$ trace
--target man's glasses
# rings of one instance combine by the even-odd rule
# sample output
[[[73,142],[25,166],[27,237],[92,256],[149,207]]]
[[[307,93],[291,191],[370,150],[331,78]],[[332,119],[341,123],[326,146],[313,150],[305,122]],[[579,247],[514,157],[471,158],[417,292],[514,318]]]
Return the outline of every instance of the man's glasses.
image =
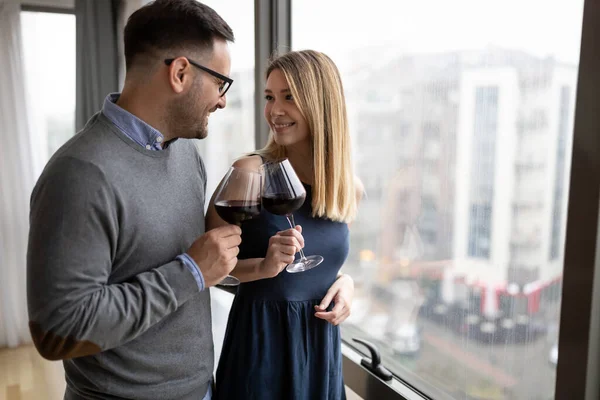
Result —
[[[225,76],[213,70],[203,66],[187,58],[188,62],[192,65],[204,71],[221,80],[222,82],[219,86],[220,97],[224,96],[231,86],[234,81],[230,78]],[[163,60],[168,67],[175,59],[173,58]]]

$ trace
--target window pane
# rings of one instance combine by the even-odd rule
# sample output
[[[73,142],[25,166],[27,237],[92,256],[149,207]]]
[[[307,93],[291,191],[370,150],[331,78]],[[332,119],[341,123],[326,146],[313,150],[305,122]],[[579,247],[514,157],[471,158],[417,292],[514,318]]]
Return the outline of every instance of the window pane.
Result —
[[[351,253],[343,269],[355,278],[356,290],[352,315],[341,327],[345,341],[361,336],[379,344],[385,364],[397,375],[434,398],[547,399],[554,395],[568,188],[583,1],[506,0],[496,2],[471,0],[440,1],[372,0],[366,8],[362,1],[293,1],[292,41],[294,50],[310,48],[328,53],[340,68],[347,98],[357,175],[363,180],[367,193],[351,231]],[[344,18],[330,18],[344,9]]]
[[[63,14],[36,12],[21,12],[21,17],[25,74],[28,98],[30,124],[34,140],[34,158],[38,173],[52,154],[75,133],[75,86],[76,82],[75,69],[75,43],[76,39],[75,16],[71,14]]]
[[[211,195],[233,161],[245,153],[255,150],[254,119],[254,17],[254,5],[252,1],[227,0],[202,0],[203,3],[211,7],[227,22],[234,32],[235,43],[229,45],[232,62],[230,75],[234,82],[227,93],[227,104],[225,110],[218,110],[209,117],[209,134],[207,138],[197,142],[203,159],[207,167],[208,180],[207,185],[207,197]],[[213,339],[215,347],[215,370],[218,363],[226,328],[227,318],[233,299],[231,295],[218,289],[211,289],[211,304],[213,319]]]
[[[227,104],[225,110],[218,110],[209,117],[209,134],[207,138],[197,143],[207,168],[208,177],[207,190],[207,195],[211,195],[221,179],[235,158],[255,149],[254,120],[254,7],[253,1],[225,0],[202,0],[202,2],[215,10],[231,27],[235,36],[235,43],[230,44],[231,60],[231,78],[235,81],[226,94]]]

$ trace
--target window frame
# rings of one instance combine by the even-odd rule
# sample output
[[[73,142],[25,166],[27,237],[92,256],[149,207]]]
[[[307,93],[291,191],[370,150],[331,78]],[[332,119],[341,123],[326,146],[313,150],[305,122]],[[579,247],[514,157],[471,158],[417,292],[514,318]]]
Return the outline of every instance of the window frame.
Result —
[[[600,39],[600,3],[589,0],[584,0],[580,61],[578,71],[572,156],[569,186],[569,203],[567,213],[566,236],[560,320],[559,353],[556,376],[555,399],[573,398],[594,399],[600,398],[599,377],[600,346],[598,342],[600,335],[600,238],[598,234],[600,194],[600,136],[600,114],[596,106],[600,101],[600,77],[597,73],[600,68],[600,54],[597,44]]]
[[[21,12],[36,12],[43,13],[66,14],[70,14],[75,15],[75,9],[71,7],[46,6],[23,3],[21,6]]]
[[[265,72],[269,64],[269,59],[276,51],[282,53],[291,48],[291,0],[255,0],[255,10],[254,14],[255,22],[255,132],[255,144],[257,149],[264,147],[268,139],[270,129],[263,116],[263,110],[266,103],[263,92],[266,84]]]

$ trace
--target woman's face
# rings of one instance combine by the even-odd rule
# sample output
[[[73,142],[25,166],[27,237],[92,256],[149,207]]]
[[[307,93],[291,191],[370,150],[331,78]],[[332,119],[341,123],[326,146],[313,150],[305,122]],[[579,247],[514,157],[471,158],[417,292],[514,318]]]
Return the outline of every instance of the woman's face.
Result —
[[[270,74],[266,81],[265,95],[266,103],[264,111],[264,115],[274,135],[274,139],[277,144],[283,146],[287,146],[310,140],[309,128],[307,122],[301,114],[290,91],[288,83],[284,75],[279,69],[275,69]]]

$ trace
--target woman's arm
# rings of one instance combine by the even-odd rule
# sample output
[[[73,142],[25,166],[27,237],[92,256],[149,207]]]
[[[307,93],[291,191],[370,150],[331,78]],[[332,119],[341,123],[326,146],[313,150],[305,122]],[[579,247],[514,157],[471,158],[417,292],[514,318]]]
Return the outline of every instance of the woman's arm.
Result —
[[[339,272],[335,281],[319,305],[314,307],[316,311],[315,316],[331,323],[337,325],[347,319],[350,314],[354,291],[354,281],[349,275]],[[357,208],[364,194],[364,186],[359,178],[355,177],[356,198]],[[330,312],[325,311],[332,301],[336,302],[334,307]],[[351,222],[347,225],[350,229]]]
[[[336,280],[330,288],[325,296],[319,305],[315,306],[316,313],[315,314],[316,317],[327,321],[334,325],[338,325],[342,322],[347,319],[350,314],[354,291],[354,283],[351,277],[346,274],[339,274]],[[331,311],[325,311],[332,301],[336,304]]]

